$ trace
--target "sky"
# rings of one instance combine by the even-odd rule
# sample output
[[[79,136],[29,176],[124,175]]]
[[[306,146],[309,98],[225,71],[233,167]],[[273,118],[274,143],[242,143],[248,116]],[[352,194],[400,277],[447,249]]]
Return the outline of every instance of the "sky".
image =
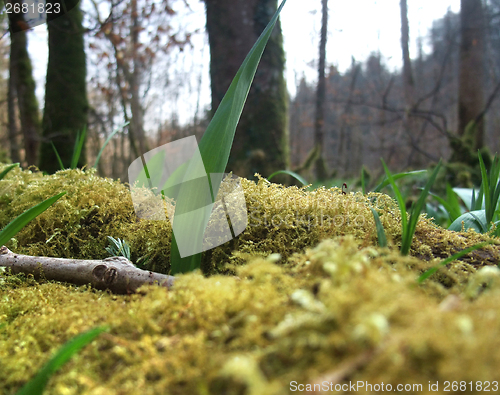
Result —
[[[400,15],[399,0],[360,0],[340,1],[330,0],[327,45],[327,65],[333,64],[342,72],[351,66],[351,56],[362,63],[373,52],[380,51],[384,58],[389,69],[401,68],[400,23]],[[286,69],[287,86],[291,95],[295,94],[296,82],[303,76],[310,82],[316,81],[317,72],[315,63],[318,56],[319,35],[321,20],[321,1],[288,0],[281,13],[281,21],[287,60]],[[410,28],[410,55],[414,58],[417,54],[416,42],[419,36],[426,37],[433,21],[440,18],[450,9],[454,12],[458,12],[460,8],[460,0],[407,0]],[[45,71],[47,58],[46,51],[47,34],[44,26],[39,26],[29,33],[29,46],[35,72],[38,99],[43,103]],[[199,102],[202,107],[210,104],[209,55],[208,49],[202,50],[207,41],[206,36],[201,32],[195,39],[195,57],[183,61],[182,66],[200,70],[202,78]],[[173,108],[180,113],[180,121],[188,120],[192,113],[195,100],[186,93],[179,96],[178,101]],[[189,0],[193,12],[189,14],[191,28],[204,28],[204,3],[199,0]],[[428,49],[424,39],[424,51]]]

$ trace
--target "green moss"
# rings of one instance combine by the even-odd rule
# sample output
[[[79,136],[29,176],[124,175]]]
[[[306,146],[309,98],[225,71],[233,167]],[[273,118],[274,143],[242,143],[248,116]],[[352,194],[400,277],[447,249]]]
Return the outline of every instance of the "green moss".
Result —
[[[485,247],[441,269],[422,285],[415,283],[419,274],[455,251],[488,238],[472,231],[457,233],[438,228],[424,217],[420,218],[410,256],[399,255],[400,215],[395,202],[385,194],[344,194],[337,188],[309,192],[295,187],[285,188],[262,179],[256,183],[243,179],[250,224],[238,238],[205,254],[203,271],[179,276],[172,290],[145,286],[137,295],[123,296],[51,282],[36,282],[28,277],[3,275],[0,282],[0,393],[14,394],[66,340],[91,327],[107,323],[111,328],[65,365],[49,383],[48,394],[90,394],[109,393],[132,394],[184,394],[188,393],[289,394],[291,380],[303,384],[337,380],[419,384],[456,379],[467,381],[494,380],[500,367],[500,358],[495,351],[500,345],[496,329],[500,324],[500,280],[495,266],[499,259],[497,245]],[[15,251],[92,258],[103,257],[106,235],[127,239],[135,255],[152,254],[153,264],[168,271],[170,226],[168,221],[136,220],[128,188],[119,182],[97,177],[94,171],[66,170],[50,176],[14,169],[0,184],[0,226],[28,207],[65,189],[68,193],[18,235]],[[390,241],[389,249],[378,248],[370,206],[377,209]]]

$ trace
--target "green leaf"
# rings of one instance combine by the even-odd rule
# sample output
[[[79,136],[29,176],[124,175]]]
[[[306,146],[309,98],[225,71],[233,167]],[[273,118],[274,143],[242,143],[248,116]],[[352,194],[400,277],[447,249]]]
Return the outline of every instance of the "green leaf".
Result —
[[[425,202],[431,188],[437,176],[441,166],[441,159],[437,165],[427,182],[416,203],[417,204],[411,206],[410,213],[410,218],[409,225],[407,231],[403,236],[403,241],[401,249],[401,255],[408,255],[411,246],[413,237],[420,214],[425,206]]]
[[[100,158],[105,148],[109,142],[116,133],[120,131],[131,122],[127,122],[120,127],[116,129],[110,134],[101,148],[97,156],[96,160],[94,164],[94,168],[97,168]]]
[[[56,150],[55,146],[51,140],[51,144],[57,159],[61,170],[64,170],[65,168],[64,164],[63,164],[62,160],[59,155],[57,149]]]
[[[85,143],[86,133],[87,129],[85,125],[82,132],[78,132],[77,135],[73,152],[71,164],[71,169],[76,169],[79,159],[80,158],[82,149]]]
[[[364,165],[363,165],[361,169],[361,182],[362,192],[364,196],[366,193],[367,186],[369,182],[370,176],[366,169]]]
[[[485,210],[477,210],[475,211],[467,212],[463,214],[459,217],[449,226],[448,230],[459,232],[463,231],[462,230],[462,222],[464,222],[464,230],[471,228],[475,229],[479,233],[483,233],[483,229],[488,229],[489,227],[486,221],[486,214]]]
[[[42,394],[49,379],[52,375],[74,355],[93,340],[101,333],[108,330],[108,326],[101,326],[87,331],[76,336],[65,344],[48,362],[22,389],[17,392],[17,395],[40,395]]]
[[[280,170],[273,173],[267,178],[269,182],[274,176],[281,174],[285,174],[289,175],[293,177],[297,180],[304,186],[308,185],[307,181],[302,177],[298,174],[292,171],[288,170]]]
[[[29,209],[17,217],[8,224],[0,233],[0,246],[2,246],[18,233],[18,232],[32,220],[47,209],[61,197],[67,192],[62,192],[48,199]]]
[[[208,173],[208,187],[203,185],[203,181],[190,182],[182,183],[177,196],[174,223],[175,231],[183,239],[191,236],[193,245],[201,248],[204,232],[210,216],[211,205],[206,203],[208,192],[202,189],[209,188],[213,203],[220,185],[220,181],[212,182],[211,175],[224,173],[226,168],[236,129],[239,120],[255,74],[263,52],[286,0],[284,0],[261,35],[248,54],[234,78],[204,134],[199,144],[202,163],[195,157],[188,164],[185,178],[192,181],[192,174],[197,174],[203,166],[206,175]],[[175,274],[189,271],[201,267],[201,253],[181,258],[178,245],[179,241],[173,234],[171,246],[171,273]]]
[[[389,181],[393,188],[400,211],[401,215],[402,227],[402,242],[401,251],[403,251],[404,244],[406,239],[406,235],[408,231],[407,215],[405,203],[403,198],[398,188],[395,183],[395,181],[392,175],[386,165],[382,158],[381,160],[386,174]],[[403,252],[401,252],[404,256]],[[405,248],[406,250],[406,245]]]
[[[426,170],[417,170],[419,171],[414,171],[398,173],[399,174],[392,175],[393,180],[395,181],[401,178],[403,178],[407,176],[423,174],[426,173]],[[385,179],[385,180],[378,185],[377,185],[373,191],[374,192],[379,192],[385,187],[391,184],[388,178]]]
[[[425,201],[429,193],[430,189],[436,178],[441,166],[441,159],[431,175],[419,197],[417,203],[413,205],[410,210],[410,219],[408,223],[406,208],[402,195],[396,185],[393,177],[382,159],[382,163],[388,179],[392,186],[393,187],[401,214],[402,226],[402,242],[400,251],[402,255],[408,255],[412,242],[413,237],[420,214],[425,204]]]
[[[9,172],[14,168],[17,166],[19,166],[19,163],[15,163],[6,167],[0,174],[0,180],[2,180],[6,175]]]
[[[457,198],[456,194],[448,183],[446,189],[447,196],[446,200],[437,195],[430,193],[430,195],[434,197],[446,210],[450,219],[451,223],[457,219],[462,213],[460,205]]]
[[[433,274],[441,267],[446,265],[477,249],[481,248],[488,244],[491,244],[491,242],[484,242],[467,248],[445,259],[437,265],[429,269],[420,276],[416,282],[421,283]]]
[[[482,185],[484,190],[485,205],[486,215],[487,224],[491,221],[492,217],[490,219],[490,211],[492,203],[491,200],[490,187],[484,162],[482,158],[482,156],[480,152],[478,152],[478,154],[480,165],[482,181]]]
[[[383,227],[380,220],[378,213],[372,208],[370,208],[373,214],[376,227],[378,240],[380,248],[381,247],[387,247],[387,241],[384,228]]]

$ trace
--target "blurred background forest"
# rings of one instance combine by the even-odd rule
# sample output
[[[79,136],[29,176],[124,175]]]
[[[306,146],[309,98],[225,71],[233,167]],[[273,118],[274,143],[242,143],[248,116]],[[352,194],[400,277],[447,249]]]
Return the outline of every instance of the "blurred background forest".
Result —
[[[278,7],[276,0],[87,0],[66,0],[67,12],[49,15],[48,20],[34,22],[21,12],[2,13],[3,36],[0,41],[0,160],[18,162],[24,167],[35,166],[50,173],[60,169],[52,146],[57,149],[64,164],[68,167],[78,133],[87,129],[85,151],[78,165],[93,164],[100,149],[111,133],[125,123],[130,123],[113,136],[99,163],[98,171],[102,175],[127,181],[127,169],[132,161],[147,151],[174,140],[194,134],[200,138],[242,61]],[[352,57],[351,66],[343,69],[329,62],[326,43],[335,27],[328,23],[339,5],[325,0],[317,0],[316,13],[309,14],[318,21],[316,58],[307,60],[316,71],[313,78],[297,71],[294,86],[285,77],[286,56],[281,25],[276,27],[261,62],[237,131],[228,168],[240,176],[252,177],[256,171],[266,177],[276,170],[291,169],[309,180],[359,176],[363,165],[374,177],[382,174],[381,157],[395,170],[426,168],[442,158],[449,162],[450,180],[456,185],[470,183],[470,176],[460,170],[476,167],[477,150],[494,153],[498,150],[500,127],[500,0],[461,0],[459,12],[449,12],[434,21],[429,31],[410,31],[408,7],[417,0],[393,1],[399,18],[389,22],[398,25],[401,67],[388,66],[385,54],[376,46],[364,60]],[[33,52],[27,28],[47,24],[47,42]],[[35,85],[34,70],[42,51],[49,53],[44,86]],[[304,20],[298,16],[296,29],[308,31]],[[9,0],[5,4],[21,4],[22,0]],[[418,48],[414,56],[410,56],[410,46]],[[364,35],[363,26],[359,26],[359,35]],[[42,100],[36,90],[43,89]]]

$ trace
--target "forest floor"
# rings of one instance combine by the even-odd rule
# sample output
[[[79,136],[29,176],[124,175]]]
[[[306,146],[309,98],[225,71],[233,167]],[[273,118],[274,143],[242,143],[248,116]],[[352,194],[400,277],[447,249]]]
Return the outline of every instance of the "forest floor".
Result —
[[[385,194],[344,193],[338,188],[307,191],[294,187],[287,188],[260,178],[257,182],[241,179],[248,215],[248,228],[235,239],[204,254],[202,271],[178,276],[172,290],[153,286],[142,287],[137,294],[123,295],[18,275],[0,274],[0,393],[13,394],[29,380],[66,341],[83,331],[104,324],[111,327],[71,359],[50,379],[47,394],[277,394],[308,390],[312,393],[352,391],[363,393],[386,390],[416,393],[497,391],[500,367],[500,336],[500,304],[499,239],[442,268],[421,285],[416,282],[419,275],[453,253],[492,237],[472,232],[451,232],[437,226],[424,216],[420,217],[409,257],[399,255],[401,219],[396,203]],[[64,190],[68,193],[25,228],[6,246],[15,253],[85,259],[106,258],[107,235],[125,239],[131,246],[133,260],[147,255],[148,269],[166,273],[169,269],[170,221],[138,220],[127,185],[97,176],[94,171],[67,170],[48,176],[16,169],[0,182],[0,227],[35,204]],[[388,248],[379,248],[371,207],[377,209],[389,241]]]

